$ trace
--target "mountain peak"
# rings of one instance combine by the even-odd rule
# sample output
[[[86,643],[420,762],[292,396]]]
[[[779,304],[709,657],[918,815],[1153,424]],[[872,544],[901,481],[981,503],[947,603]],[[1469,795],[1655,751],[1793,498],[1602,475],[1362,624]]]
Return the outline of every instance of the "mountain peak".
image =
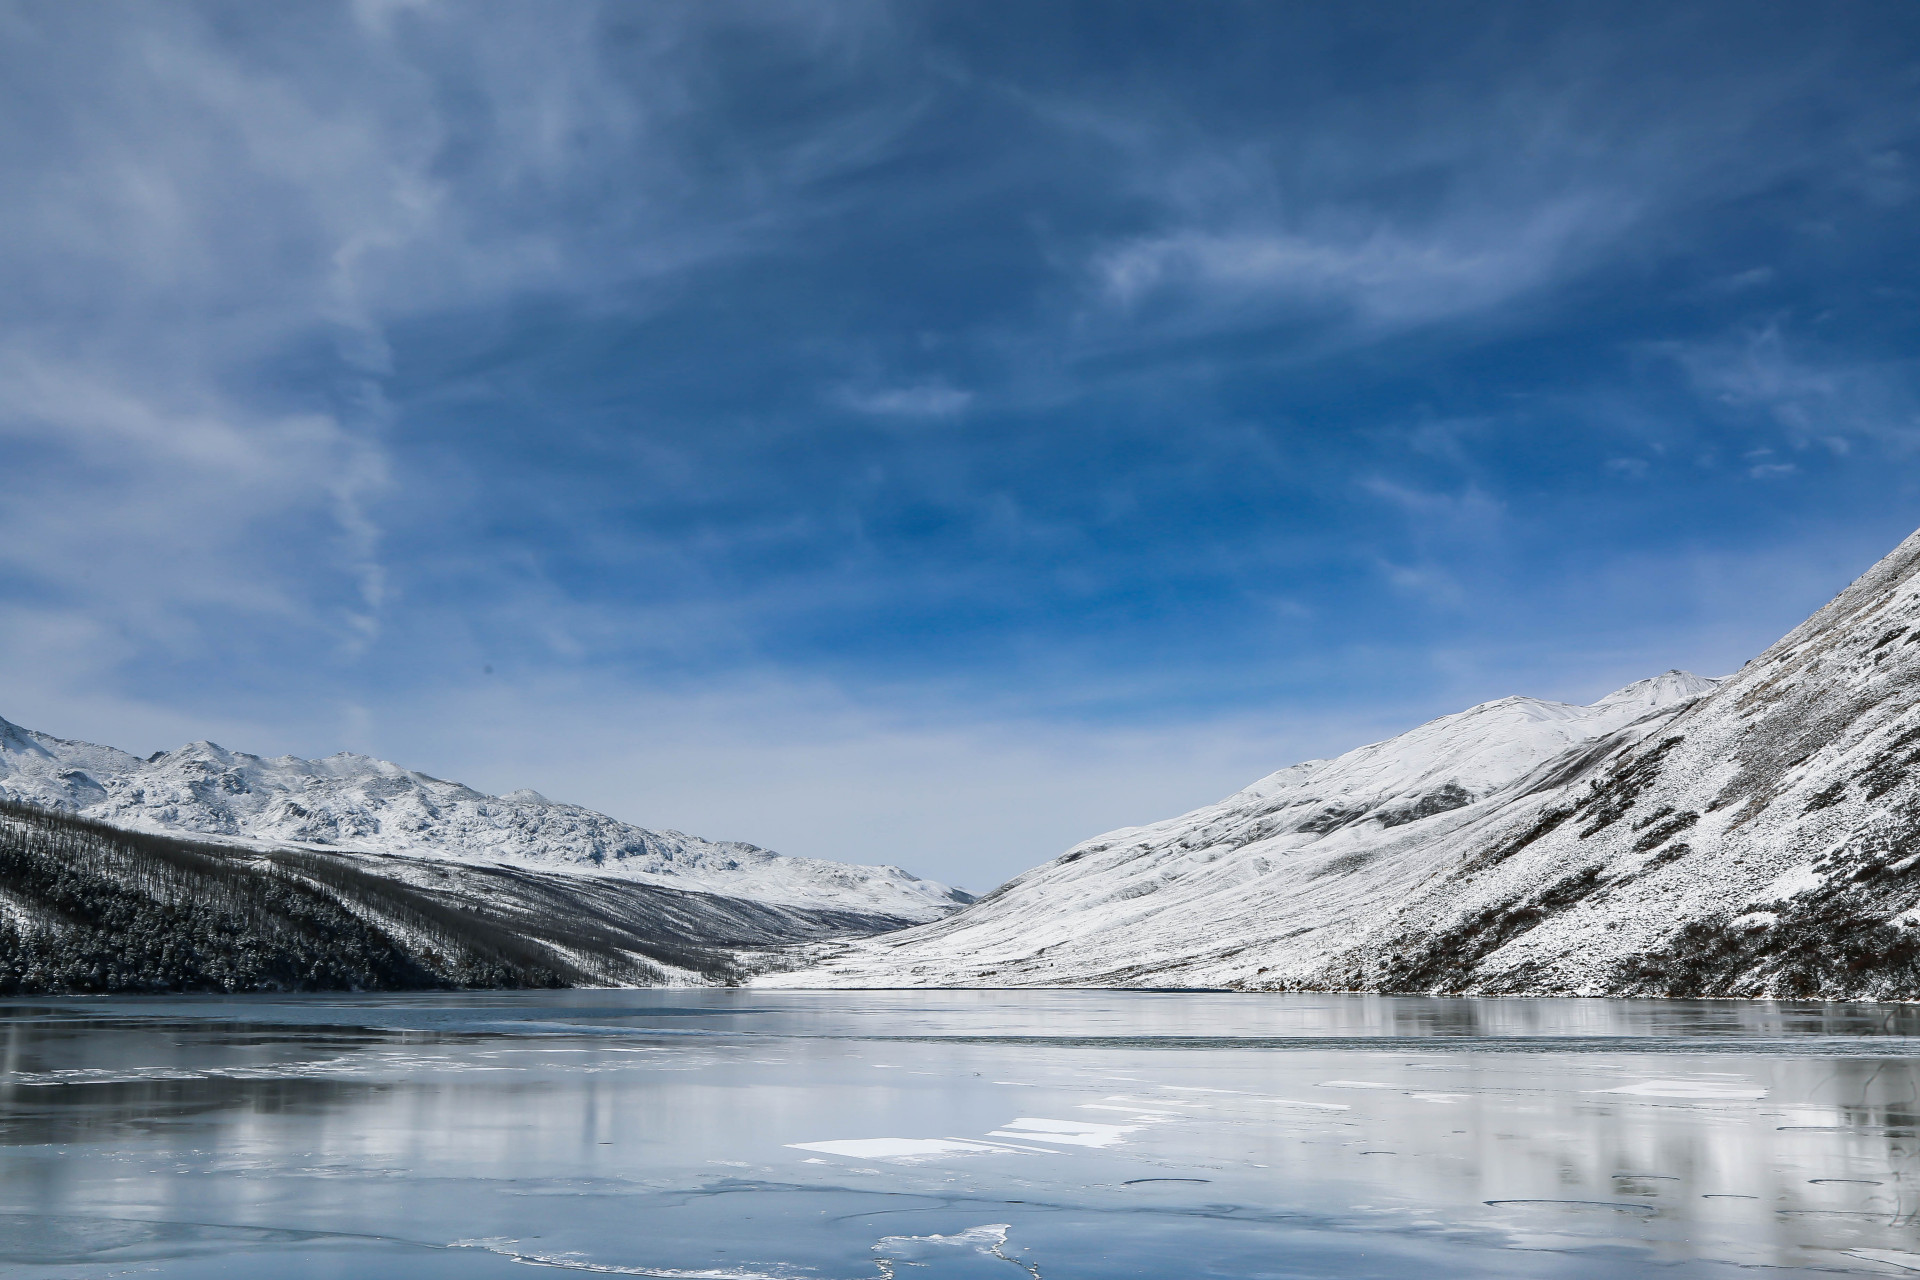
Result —
[[[1704,677],[1675,668],[1655,676],[1632,682],[1589,705],[1595,710],[1610,709],[1640,705],[1648,710],[1661,708],[1710,692],[1721,683],[1721,679]]]
[[[46,749],[36,742],[29,731],[0,717],[0,751],[23,752],[31,754],[46,755]]]

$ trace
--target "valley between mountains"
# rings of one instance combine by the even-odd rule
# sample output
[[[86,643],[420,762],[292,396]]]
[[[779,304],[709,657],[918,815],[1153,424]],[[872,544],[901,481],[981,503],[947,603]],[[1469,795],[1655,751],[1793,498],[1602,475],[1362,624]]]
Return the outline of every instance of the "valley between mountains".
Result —
[[[261,759],[201,743],[146,759],[0,724],[0,983],[11,990],[226,989],[745,982],[784,987],[1110,986],[1414,992],[1920,999],[1920,534],[1914,535],[1779,643],[1724,680],[1669,670],[1584,707],[1515,696],[1484,704],[1334,758],[1293,765],[1191,814],[1090,839],[978,900],[893,867],[857,867],[641,828],[525,791],[496,798],[364,756]],[[137,964],[94,916],[136,922]]]

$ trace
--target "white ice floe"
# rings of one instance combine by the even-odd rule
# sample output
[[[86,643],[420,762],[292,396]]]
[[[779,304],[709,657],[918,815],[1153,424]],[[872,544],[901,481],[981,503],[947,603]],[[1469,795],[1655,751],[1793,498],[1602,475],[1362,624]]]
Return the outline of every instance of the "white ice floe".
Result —
[[[883,1137],[879,1138],[839,1140],[786,1144],[792,1148],[862,1159],[905,1159],[957,1154],[1005,1154],[1009,1149],[1007,1145],[953,1138],[916,1138]]]
[[[1712,1080],[1668,1079],[1654,1079],[1589,1092],[1635,1096],[1705,1100],[1750,1101],[1764,1099],[1768,1091],[1757,1086]]]
[[[1828,1106],[1798,1106],[1783,1108],[1779,1114],[1781,1125],[1788,1128],[1835,1128],[1849,1124],[1849,1118],[1840,1108]]]
[[[1126,1134],[1137,1131],[1141,1125],[1114,1125],[1072,1120],[1030,1117],[1019,1117],[990,1132],[987,1136],[1099,1148],[1109,1147],[1123,1141]]]
[[[629,1275],[664,1280],[805,1280],[813,1272],[811,1268],[798,1269],[781,1266],[746,1268],[731,1267],[686,1269],[643,1265],[622,1265],[595,1261],[577,1252],[548,1253],[522,1251],[520,1241],[508,1238],[477,1238],[454,1241],[447,1247],[488,1251],[520,1265],[605,1275]]]
[[[1148,1126],[1187,1118],[1178,1114],[1144,1115],[1129,1112],[1134,1124],[1117,1124],[1038,1117],[1016,1117],[979,1139],[951,1137],[919,1138],[893,1137],[829,1140],[787,1144],[791,1148],[857,1159],[910,1161],[951,1156],[1006,1154],[1058,1155],[1060,1147],[1106,1148],[1124,1141],[1127,1135]]]
[[[897,1275],[893,1265],[897,1261],[913,1267],[926,1267],[933,1264],[926,1260],[957,1251],[977,1253],[1009,1263],[1026,1271],[1037,1280],[1040,1275],[1038,1268],[1006,1253],[1011,1224],[984,1224],[947,1235],[933,1234],[922,1236],[887,1236],[870,1247],[876,1253],[882,1280],[892,1280]]]

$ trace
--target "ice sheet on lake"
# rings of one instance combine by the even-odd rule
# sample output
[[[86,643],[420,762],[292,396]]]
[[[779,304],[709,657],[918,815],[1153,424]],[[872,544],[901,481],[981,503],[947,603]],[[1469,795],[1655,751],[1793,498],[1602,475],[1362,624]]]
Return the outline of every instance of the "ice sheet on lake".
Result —
[[[0,1023],[11,1065],[88,1087],[0,1089],[0,1206],[35,1206],[0,1216],[0,1269],[23,1280],[71,1280],[74,1261],[189,1280],[225,1270],[292,1280],[322,1250],[343,1275],[505,1276],[525,1268],[686,1280],[1022,1280],[1031,1275],[1256,1275],[1282,1257],[1300,1274],[1466,1280],[1537,1275],[1543,1258],[1565,1277],[1884,1274],[1920,1276],[1911,1214],[1913,1098],[1920,1095],[1920,1009],[1633,1001],[1520,1002],[1071,992],[818,995],[559,992],[400,997],[15,1001]],[[190,1226],[232,1220],[236,1204],[292,1236]],[[1115,1045],[1106,1034],[1119,1022],[1151,1032],[1156,1044]],[[1485,1030],[1513,1032],[1502,1051],[1488,1051]],[[710,1025],[700,1037],[655,1034]]]

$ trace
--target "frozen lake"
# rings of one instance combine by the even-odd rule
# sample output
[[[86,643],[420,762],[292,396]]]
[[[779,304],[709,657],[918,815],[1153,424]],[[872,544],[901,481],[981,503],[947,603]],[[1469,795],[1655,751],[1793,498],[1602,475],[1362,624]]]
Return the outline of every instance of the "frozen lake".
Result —
[[[760,1278],[1283,1277],[1728,1276],[1758,1265],[1796,1274],[1920,1275],[1920,1007],[1712,1002],[1497,1000],[1092,992],[577,992],[448,996],[0,1000],[0,1270],[27,1277],[525,1277],[527,1264],[613,1275]]]

